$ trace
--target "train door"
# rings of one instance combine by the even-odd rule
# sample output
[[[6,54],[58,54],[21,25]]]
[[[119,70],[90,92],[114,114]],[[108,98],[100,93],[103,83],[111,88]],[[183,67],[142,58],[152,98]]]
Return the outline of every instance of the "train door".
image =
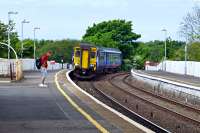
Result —
[[[74,53],[72,59],[73,64],[76,65],[80,65],[80,58],[81,52],[80,51],[80,47],[75,47],[74,49]]]
[[[85,49],[83,49],[82,52],[82,63],[81,61],[82,65],[83,70],[84,69],[88,69],[89,63],[89,51]]]

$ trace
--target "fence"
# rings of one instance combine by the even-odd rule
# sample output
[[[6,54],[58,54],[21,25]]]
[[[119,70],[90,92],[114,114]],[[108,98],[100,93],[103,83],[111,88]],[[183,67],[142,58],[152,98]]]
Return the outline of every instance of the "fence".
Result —
[[[14,60],[7,61],[9,60],[6,59],[0,59],[0,74],[1,78],[2,76],[6,77],[11,75],[16,72],[15,65],[16,65]]]
[[[150,70],[155,71],[164,70],[168,72],[181,74],[185,74],[197,77],[200,77],[200,62],[190,61],[184,62],[186,61],[165,61],[163,62],[162,62],[156,66],[151,66],[147,65],[145,66],[145,70]]]
[[[35,67],[35,60],[33,59],[22,59],[22,62],[23,66],[22,64],[23,70],[24,71],[33,71],[38,69]],[[66,66],[70,65],[67,63],[62,64],[60,63],[54,63],[56,62],[52,63],[50,62],[52,61],[48,61],[48,70],[58,70],[63,68],[64,69],[69,68]],[[71,65],[70,66],[71,68]]]
[[[0,77],[6,78],[10,78],[12,80],[19,80],[23,77],[22,68],[22,62],[19,60],[14,60],[0,59]]]
[[[190,105],[194,105],[199,108],[200,106],[200,90],[196,88],[189,87],[184,85],[179,85],[171,83],[166,80],[153,77],[146,75],[141,74],[136,72],[132,70],[133,81],[132,81],[135,86],[143,88],[147,91],[153,92],[154,94],[162,96],[167,97],[176,101],[177,100]]]
[[[15,74],[16,70],[16,60],[14,59],[6,60],[8,59],[0,59],[0,75],[6,76],[10,75],[10,64],[12,64],[12,69]],[[21,65],[23,71],[33,71],[38,69],[35,66],[35,60],[33,59],[23,59],[21,60],[20,60],[22,64],[21,63],[22,67]],[[58,70],[63,68],[64,69],[73,67],[70,65],[72,64],[64,63],[65,64],[58,63],[54,63],[52,64],[49,60],[48,62],[48,70]]]

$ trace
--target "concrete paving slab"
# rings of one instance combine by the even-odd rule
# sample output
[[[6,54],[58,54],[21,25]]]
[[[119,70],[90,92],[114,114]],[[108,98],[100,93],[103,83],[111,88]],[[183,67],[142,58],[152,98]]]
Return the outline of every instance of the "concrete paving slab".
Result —
[[[40,73],[36,72],[32,72],[30,73],[25,73],[25,77],[22,81],[6,84],[0,84],[0,132],[4,132],[8,133],[10,132],[21,133],[25,132],[36,133],[53,133],[57,132],[62,133],[67,132],[71,133],[71,132],[75,133],[82,132],[88,133],[99,132],[95,126],[94,126],[72,107],[56,89],[54,82],[54,78],[55,72],[50,72],[47,80],[48,88],[41,88],[37,86],[40,82]],[[112,127],[113,131],[114,132],[118,131],[116,127]]]

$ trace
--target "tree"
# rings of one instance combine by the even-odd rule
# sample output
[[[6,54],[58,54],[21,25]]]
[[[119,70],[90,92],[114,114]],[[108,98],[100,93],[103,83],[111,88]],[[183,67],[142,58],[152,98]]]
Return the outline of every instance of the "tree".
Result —
[[[0,21],[0,42],[2,42],[7,43],[8,35],[7,31],[8,27],[9,26]],[[14,29],[14,25],[15,25],[11,20],[10,25],[10,34],[11,46],[15,49],[17,42],[19,42],[19,41],[17,33],[13,31]],[[0,45],[0,52],[1,50],[0,54],[0,58],[7,58],[7,47]],[[14,57],[14,55],[15,54],[11,53],[11,57]]]
[[[132,31],[132,23],[131,21],[119,20],[113,20],[109,21],[105,21],[101,23],[97,24],[93,24],[93,26],[88,28],[85,35],[82,37],[83,41],[107,47],[118,47],[118,45],[131,43],[141,37],[142,36],[133,32]]]
[[[115,48],[118,48],[122,51],[123,63],[122,69],[127,70],[131,68],[133,62],[133,58],[130,57],[134,54],[134,50],[137,46],[139,44],[135,42],[137,39],[141,37],[141,35],[134,33],[132,27],[132,23],[131,21],[119,20],[112,20],[110,21],[105,21],[98,24],[93,24],[93,26],[88,28],[85,34],[82,39],[83,42],[87,42],[99,46]]]
[[[182,24],[180,32],[182,36],[186,38],[186,40],[195,41],[200,41],[200,8],[199,6],[195,6],[193,9],[193,12],[189,13],[183,18],[183,22],[181,22],[181,26]]]
[[[33,55],[34,57],[33,53],[34,55],[34,41],[30,39],[26,39],[24,40],[23,41],[23,49],[24,47],[23,52],[23,58],[34,58]],[[16,49],[20,57],[21,51],[21,42],[17,44],[17,48]]]
[[[162,60],[164,55],[164,42],[162,41],[154,40],[156,41],[152,41],[145,43],[148,47],[148,51],[146,51],[148,56],[146,56],[146,58],[149,62],[150,61],[158,62]]]
[[[153,41],[152,41],[144,43],[139,43],[137,48],[135,49],[134,56],[133,58],[137,65],[136,68],[140,69],[144,68],[144,65],[145,61],[149,61],[158,62],[162,61],[164,57],[164,47],[165,42],[164,41],[160,41],[157,40]],[[182,53],[182,49],[185,44],[184,42],[177,41],[171,40],[169,37],[167,40],[167,59],[170,60],[181,60],[183,55],[184,58],[184,55]]]
[[[144,65],[144,62],[148,60],[147,58],[149,57],[149,49],[150,49],[148,45],[144,43],[140,43],[135,51],[133,59],[134,59],[137,64],[136,68],[138,69],[142,69]]]
[[[38,48],[36,54],[37,57],[39,57],[43,55],[45,53],[50,50],[53,52],[52,57],[51,55],[50,60],[55,60],[57,62],[61,62],[61,59],[63,59],[65,63],[66,62],[71,63],[72,54],[73,50],[73,47],[79,43],[79,41],[73,40],[61,40],[57,41],[47,40],[48,41],[43,40],[43,41],[38,43],[37,48]],[[42,47],[41,45],[40,43],[42,43]]]
[[[172,40],[169,38],[167,41],[167,56],[169,60],[181,60],[182,58],[182,57],[181,53],[182,55],[181,51],[183,51],[178,49],[183,49],[185,45],[185,42]],[[177,51],[180,52],[178,55],[175,54]]]
[[[188,60],[195,61],[200,61],[200,42],[196,42],[191,44],[190,44],[188,48]]]
[[[185,54],[184,47],[182,47],[178,49],[174,54],[173,60],[180,61],[186,60],[185,59]]]

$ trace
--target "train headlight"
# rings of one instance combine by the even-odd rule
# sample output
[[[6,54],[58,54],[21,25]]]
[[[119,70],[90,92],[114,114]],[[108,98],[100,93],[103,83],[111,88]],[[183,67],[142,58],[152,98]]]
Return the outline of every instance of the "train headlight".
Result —
[[[94,64],[90,64],[90,67],[94,67]]]
[[[77,64],[76,62],[75,66],[79,66],[78,62]]]

